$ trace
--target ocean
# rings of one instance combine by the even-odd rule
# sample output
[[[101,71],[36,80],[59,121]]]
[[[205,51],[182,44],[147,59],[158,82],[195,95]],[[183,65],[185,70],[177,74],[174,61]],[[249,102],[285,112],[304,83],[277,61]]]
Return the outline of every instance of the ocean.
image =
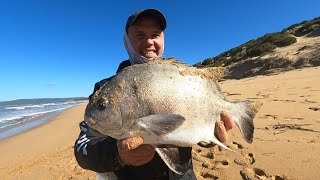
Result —
[[[43,99],[26,99],[16,100],[12,101],[0,102],[0,139],[2,139],[25,131],[42,124],[46,122],[68,108],[88,102],[83,98],[45,98]]]

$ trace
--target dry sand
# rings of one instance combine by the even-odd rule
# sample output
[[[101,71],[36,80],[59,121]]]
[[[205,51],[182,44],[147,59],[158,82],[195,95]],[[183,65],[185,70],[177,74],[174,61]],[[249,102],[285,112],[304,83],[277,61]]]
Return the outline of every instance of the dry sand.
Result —
[[[319,153],[320,145],[320,67],[313,67],[300,70],[299,69],[271,76],[259,76],[238,80],[229,80],[221,82],[221,89],[230,100],[247,99],[258,100],[264,103],[255,119],[255,131],[253,144],[249,144],[244,141],[237,128],[231,130],[228,144],[236,153],[216,147],[205,149],[197,146],[193,147],[194,160],[194,168],[199,179],[240,179],[244,178],[259,179],[320,179],[320,157]],[[79,133],[78,123],[82,120],[85,105],[80,105],[64,112],[49,122],[29,131],[0,141],[0,179],[95,179],[95,173],[79,168],[73,155],[73,144]]]

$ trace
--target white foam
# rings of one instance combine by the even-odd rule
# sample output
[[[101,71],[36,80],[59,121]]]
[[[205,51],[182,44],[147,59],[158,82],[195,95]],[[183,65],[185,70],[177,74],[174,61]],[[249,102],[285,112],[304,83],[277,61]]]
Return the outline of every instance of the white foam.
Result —
[[[11,110],[11,109],[18,110],[22,110],[26,108],[24,107],[8,107],[4,109]]]
[[[23,110],[27,108],[41,108],[45,106],[42,105],[29,105],[25,106],[16,106],[4,108],[9,110],[12,109],[19,110]]]
[[[31,117],[44,114],[47,113],[58,111],[60,111],[66,109],[70,107],[73,107],[71,106],[66,106],[66,107],[55,109],[50,110],[46,111],[35,112],[23,114],[17,115],[16,116],[4,117],[0,118],[0,122],[10,121],[26,117]]]
[[[5,113],[1,113],[0,116],[0,128],[11,126],[15,124],[18,124],[24,121],[32,119],[36,117],[44,114],[53,112],[62,111],[66,109],[86,102],[86,101],[80,102],[82,101],[70,101],[66,102],[61,102],[49,103],[34,105],[29,105],[15,106],[5,107],[6,111]]]

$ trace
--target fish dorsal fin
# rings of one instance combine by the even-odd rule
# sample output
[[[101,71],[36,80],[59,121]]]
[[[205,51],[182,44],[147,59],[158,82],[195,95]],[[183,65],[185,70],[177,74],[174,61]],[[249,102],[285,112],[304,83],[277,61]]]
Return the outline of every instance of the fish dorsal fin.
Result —
[[[179,68],[180,68],[180,74],[183,75],[191,75],[202,76],[206,78],[213,79],[211,80],[217,81],[221,79],[226,73],[226,68],[222,67],[210,67],[199,69],[200,68],[190,66],[186,63],[176,59],[163,59],[165,60],[151,61],[146,64],[151,64],[155,65],[162,64],[166,64],[173,65]]]
[[[201,69],[203,76],[208,77],[206,78],[212,79],[216,81],[220,80],[226,73],[226,68],[222,67],[207,67],[209,68],[205,68]]]
[[[168,59],[159,60],[153,61],[148,62],[147,64],[165,64],[174,65],[178,67],[183,67],[185,68],[190,67],[188,64],[182,61],[175,59],[168,58]]]
[[[180,159],[179,149],[176,147],[159,147],[155,146],[155,149],[161,158],[170,169],[177,174],[181,175],[185,174],[190,167],[190,162],[184,163],[182,163]]]
[[[216,81],[220,80],[225,74],[226,70],[225,68],[221,67],[212,67],[200,69],[195,67],[190,67],[182,69],[179,71],[180,75],[185,76],[187,75],[192,76],[199,76]]]

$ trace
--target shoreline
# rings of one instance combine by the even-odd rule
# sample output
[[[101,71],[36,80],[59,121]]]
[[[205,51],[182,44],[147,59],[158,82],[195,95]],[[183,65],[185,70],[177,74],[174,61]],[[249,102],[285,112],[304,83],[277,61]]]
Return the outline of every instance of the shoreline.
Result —
[[[44,117],[45,120],[40,119],[40,120],[36,118],[36,119],[32,120],[29,122],[24,122],[20,124],[34,124],[32,123],[39,124],[35,126],[19,133],[13,135],[2,139],[0,139],[0,145],[8,143],[11,143],[11,141],[15,141],[18,139],[28,138],[30,136],[37,136],[41,134],[37,131],[45,132],[49,132],[49,127],[51,132],[52,125],[53,126],[63,124],[65,123],[63,122],[68,120],[68,118],[65,118],[66,115],[70,117],[70,111],[72,112],[71,115],[75,115],[74,111],[85,109],[86,104],[81,104],[66,109],[60,112],[55,112],[51,115],[52,116]],[[83,120],[83,117],[79,115],[83,113],[78,113],[75,117],[71,118],[73,121],[77,118],[78,122],[74,125],[74,121],[72,126],[77,125],[77,130],[79,130],[77,133],[80,133],[79,125],[79,123]],[[65,133],[67,136],[68,132],[69,131],[61,132],[60,131],[62,126],[57,126],[57,128],[58,132],[53,132],[52,134],[53,136],[59,134]],[[45,136],[41,137],[43,140],[47,134],[42,134]],[[74,129],[70,129],[70,131],[76,130]],[[39,121],[45,121],[43,122],[37,122]],[[82,117],[82,118],[78,118],[76,117]],[[77,137],[73,140],[75,141]],[[19,126],[21,125],[17,125],[15,126]],[[16,127],[14,128],[18,128],[20,127]],[[76,134],[77,136],[80,134]],[[68,126],[70,126],[69,123]],[[50,136],[47,137],[50,138]],[[70,122],[65,122],[68,123]],[[1,165],[0,168],[1,170]]]
[[[39,116],[23,121],[13,125],[1,128],[0,129],[0,140],[23,133],[23,132],[31,130],[34,128],[50,121],[65,111],[76,106],[78,106],[84,104],[88,104],[86,103],[82,103],[77,105],[63,109],[64,110],[59,110],[51,112],[45,113]]]
[[[78,166],[73,153],[73,148],[75,141],[79,135],[80,131],[79,127],[79,123],[83,120],[83,116],[86,105],[86,104],[80,104],[67,109],[44,123],[31,129],[15,135],[0,140],[0,159],[1,157],[0,166],[0,176],[4,179],[66,179],[71,175],[66,172],[77,173],[81,175],[78,179],[94,177],[95,173],[83,169]],[[86,175],[83,175],[84,170]]]
[[[33,129],[34,128],[52,120],[54,118],[66,110],[68,110],[66,109],[62,111],[60,111],[52,112],[44,114],[26,121],[6,127],[0,129],[0,140],[8,138],[22,133]]]

